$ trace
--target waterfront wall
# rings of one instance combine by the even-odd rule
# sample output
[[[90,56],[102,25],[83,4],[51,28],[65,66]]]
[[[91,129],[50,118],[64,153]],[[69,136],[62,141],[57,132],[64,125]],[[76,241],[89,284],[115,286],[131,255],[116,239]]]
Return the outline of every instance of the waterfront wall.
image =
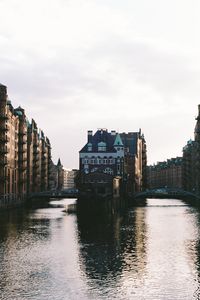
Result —
[[[22,195],[11,194],[7,194],[0,197],[0,209],[6,209],[18,207],[23,205],[26,201],[26,197]]]

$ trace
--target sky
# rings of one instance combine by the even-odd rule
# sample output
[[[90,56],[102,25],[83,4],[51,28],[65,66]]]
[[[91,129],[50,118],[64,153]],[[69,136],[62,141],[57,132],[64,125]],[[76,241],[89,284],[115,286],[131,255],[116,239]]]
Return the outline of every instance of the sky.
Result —
[[[7,86],[9,98],[15,108],[20,105],[24,108],[29,119],[33,118],[51,141],[53,161],[57,162],[59,156],[65,168],[78,168],[79,151],[87,141],[87,131],[105,127],[109,131],[128,132],[137,131],[141,128],[147,143],[148,164],[182,155],[182,148],[193,135],[200,97],[200,0],[194,0],[122,0],[0,0],[0,82]]]

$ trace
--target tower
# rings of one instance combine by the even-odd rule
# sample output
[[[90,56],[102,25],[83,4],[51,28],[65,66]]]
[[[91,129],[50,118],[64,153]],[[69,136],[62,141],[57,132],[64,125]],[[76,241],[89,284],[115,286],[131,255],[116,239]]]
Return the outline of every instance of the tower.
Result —
[[[114,143],[113,148],[114,146],[114,148],[117,152],[117,175],[123,176],[124,166],[124,146],[121,138],[119,134],[120,133],[117,133]]]
[[[57,189],[58,191],[62,190],[63,186],[63,178],[64,180],[63,175],[63,166],[62,166],[60,158],[58,159],[57,168],[58,180]]]

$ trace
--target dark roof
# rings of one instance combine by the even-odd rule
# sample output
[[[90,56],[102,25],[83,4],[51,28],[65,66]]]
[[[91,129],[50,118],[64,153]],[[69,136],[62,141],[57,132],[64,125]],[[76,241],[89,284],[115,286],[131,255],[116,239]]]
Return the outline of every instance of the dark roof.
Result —
[[[58,160],[57,166],[62,166],[60,158]]]
[[[90,136],[89,144],[90,142],[92,145],[92,152],[99,152],[98,149],[98,143],[102,142],[106,143],[106,152],[116,152],[115,148],[113,146],[116,136],[117,135],[110,135],[112,134],[106,131],[108,130],[97,130],[97,132],[92,136]],[[88,151],[88,146],[87,148],[88,143],[86,143],[84,147],[80,150],[80,154],[82,151],[83,153],[88,152],[90,153],[90,151]],[[104,152],[103,150],[102,152]]]
[[[117,151],[114,147],[114,143],[117,136],[117,134],[113,135],[106,130],[102,130],[100,129],[92,136],[90,136],[89,141],[85,145],[80,151],[80,153],[84,153],[99,152],[98,149],[98,143],[103,142],[107,143],[106,144],[106,152],[114,153]],[[120,133],[120,136],[122,140],[123,144],[125,148],[129,148],[129,153],[133,155],[137,154],[137,141],[140,136],[140,132],[130,132],[128,133]],[[92,151],[88,151],[88,146],[87,148],[88,143],[93,144],[92,145]]]
[[[137,154],[137,141],[139,137],[139,132],[132,132],[130,133],[121,133],[120,135],[125,148],[129,148],[129,153],[133,155]]]

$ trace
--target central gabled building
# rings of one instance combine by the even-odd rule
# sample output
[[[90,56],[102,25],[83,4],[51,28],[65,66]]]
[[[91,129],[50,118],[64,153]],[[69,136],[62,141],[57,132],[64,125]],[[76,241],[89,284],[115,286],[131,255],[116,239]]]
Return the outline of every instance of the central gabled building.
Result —
[[[93,135],[93,131],[88,131],[88,137],[87,142],[84,147],[80,150],[79,155],[80,162],[79,167],[80,172],[79,177],[79,189],[89,195],[90,192],[93,195],[113,195],[119,196],[119,193],[132,194],[142,189],[146,180],[144,180],[146,172],[146,146],[144,138],[140,131],[135,133],[124,133],[120,134],[115,131],[108,132],[108,129],[101,128]]]
[[[92,131],[88,131],[88,141],[86,145],[81,149],[80,154],[80,169],[84,174],[95,173],[95,172],[107,174],[114,176],[123,176],[124,162],[124,146],[121,139],[120,135],[113,131],[110,133],[105,129],[100,129],[92,136]]]

